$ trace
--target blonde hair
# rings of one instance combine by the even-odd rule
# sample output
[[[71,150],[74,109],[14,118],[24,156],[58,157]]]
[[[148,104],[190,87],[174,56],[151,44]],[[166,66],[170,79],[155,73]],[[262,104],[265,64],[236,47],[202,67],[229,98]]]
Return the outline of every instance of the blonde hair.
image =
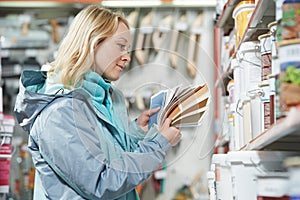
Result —
[[[83,76],[94,64],[94,51],[97,46],[107,38],[112,36],[116,31],[120,22],[123,22],[129,29],[129,25],[125,17],[121,13],[113,12],[107,9],[94,5],[90,5],[78,13],[71,24],[67,33],[60,45],[58,50],[56,59],[50,64],[51,68],[48,73],[48,76],[52,77],[62,83],[66,88],[71,89],[75,88],[78,83],[81,83]],[[59,73],[59,77],[54,77],[58,75]]]

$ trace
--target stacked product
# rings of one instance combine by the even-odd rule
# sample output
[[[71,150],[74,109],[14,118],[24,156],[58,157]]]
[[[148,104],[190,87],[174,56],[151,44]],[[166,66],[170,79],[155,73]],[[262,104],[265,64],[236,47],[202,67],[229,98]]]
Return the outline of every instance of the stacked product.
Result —
[[[282,18],[280,22],[280,26],[279,30],[277,34],[277,38],[278,54],[280,70],[280,111],[282,116],[286,115],[292,107],[300,105],[300,0],[287,0],[283,2],[282,9]]]

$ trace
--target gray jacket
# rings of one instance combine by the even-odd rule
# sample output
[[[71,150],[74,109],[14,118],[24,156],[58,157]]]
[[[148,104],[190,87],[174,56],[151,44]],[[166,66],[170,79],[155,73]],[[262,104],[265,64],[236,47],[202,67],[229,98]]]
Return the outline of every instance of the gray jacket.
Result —
[[[24,71],[20,80],[20,87],[15,106],[15,113],[18,121],[25,131],[30,132],[28,146],[31,153],[36,170],[36,178],[34,199],[38,200],[47,199],[64,199],[68,200],[83,199],[138,199],[136,194],[135,187],[147,179],[162,162],[171,144],[160,134],[156,133],[146,138],[144,132],[133,122],[129,122],[124,100],[121,92],[114,88],[112,93],[113,111],[118,118],[116,121],[119,125],[112,124],[107,118],[92,105],[89,94],[83,89],[77,89],[66,93],[62,90],[58,90],[56,94],[43,94],[47,73],[39,71]],[[121,126],[125,134],[127,144],[123,144],[118,133]],[[123,145],[129,145],[130,151],[126,151]]]

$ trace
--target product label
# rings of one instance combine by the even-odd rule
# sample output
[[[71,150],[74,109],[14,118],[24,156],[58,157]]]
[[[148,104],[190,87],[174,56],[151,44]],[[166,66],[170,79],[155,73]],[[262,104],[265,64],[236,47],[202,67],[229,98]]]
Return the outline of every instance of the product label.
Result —
[[[264,130],[268,129],[271,125],[271,106],[270,102],[266,102],[262,105],[264,105]]]
[[[8,193],[9,191],[10,170],[10,159],[12,151],[12,146],[10,143],[10,136],[5,139],[5,142],[9,142],[9,143],[4,143],[0,148],[0,193]]]
[[[0,192],[3,193],[7,193],[9,192],[8,188],[9,186],[10,170],[10,160],[9,158],[3,159],[0,158]]]
[[[271,57],[271,53],[266,53],[261,55],[262,64],[261,79],[263,80],[267,80],[268,78],[268,74],[269,76],[272,72],[272,67],[271,69],[272,64],[271,61],[272,61]]]
[[[0,158],[1,156],[2,155],[10,155],[12,152],[12,145],[10,144],[3,144],[0,149]]]

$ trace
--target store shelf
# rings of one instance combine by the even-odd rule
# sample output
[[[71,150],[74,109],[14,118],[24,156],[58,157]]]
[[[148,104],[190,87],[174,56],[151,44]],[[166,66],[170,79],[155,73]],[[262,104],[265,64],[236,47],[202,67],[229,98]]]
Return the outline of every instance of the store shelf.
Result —
[[[276,6],[274,1],[266,0],[259,0],[257,4],[255,9],[250,19],[248,24],[247,29],[243,37],[242,42],[246,41],[257,40],[259,35],[269,32],[268,25],[269,23],[274,21],[275,19],[275,6]]]
[[[266,0],[259,0],[256,5],[255,9],[251,17],[247,26],[246,32],[244,36],[242,41],[253,40],[253,38],[257,39],[257,36],[264,33],[268,31],[267,27],[268,23],[269,23],[275,20],[275,3],[274,1]],[[232,15],[233,11],[235,7],[241,0],[228,0],[228,1],[225,5],[222,13],[218,18],[216,26],[220,28],[225,29],[224,32],[226,32],[226,29],[232,29],[234,26],[234,21]]]
[[[248,144],[241,148],[241,150],[281,150],[300,151],[300,120],[299,116],[300,112],[300,106],[295,108],[290,111],[286,117],[280,120],[269,129],[256,137],[248,143]]]
[[[225,34],[234,27],[234,21],[232,17],[232,15],[234,8],[241,0],[228,0],[226,4],[224,6],[223,11],[219,17],[217,21],[216,26],[223,29]]]
[[[239,49],[242,42],[251,41],[257,41],[259,36],[268,32],[269,32],[268,25],[271,21],[272,23],[275,19],[275,6],[276,6],[274,1],[266,0],[260,0],[257,4],[253,13],[245,30],[245,32],[239,44],[235,49],[235,51],[230,59],[231,60],[236,57],[236,54]],[[225,28],[227,27],[227,24],[231,17],[233,10],[234,6],[241,1],[237,0],[234,0],[232,1],[228,1],[226,6],[217,24],[218,27]],[[228,75],[232,74],[232,70],[230,70],[230,62],[228,62],[228,66],[225,69],[224,73],[220,77],[215,86],[221,86],[228,82]]]
[[[247,27],[243,36],[237,48],[236,47],[236,52],[240,47],[241,43],[248,41],[253,41],[258,40],[258,36],[266,33],[269,32],[268,25],[271,22],[275,20],[275,3],[274,1],[266,0],[259,0],[251,17],[249,20]],[[234,57],[237,56],[235,52]]]
[[[16,1],[0,1],[0,17],[5,17],[8,15],[15,14],[34,13],[34,18],[37,19],[49,19],[62,17],[66,17],[74,15],[79,12],[79,10],[83,8],[85,6],[82,4],[78,4],[80,3],[75,4],[63,2],[56,2],[28,1],[24,2]]]

